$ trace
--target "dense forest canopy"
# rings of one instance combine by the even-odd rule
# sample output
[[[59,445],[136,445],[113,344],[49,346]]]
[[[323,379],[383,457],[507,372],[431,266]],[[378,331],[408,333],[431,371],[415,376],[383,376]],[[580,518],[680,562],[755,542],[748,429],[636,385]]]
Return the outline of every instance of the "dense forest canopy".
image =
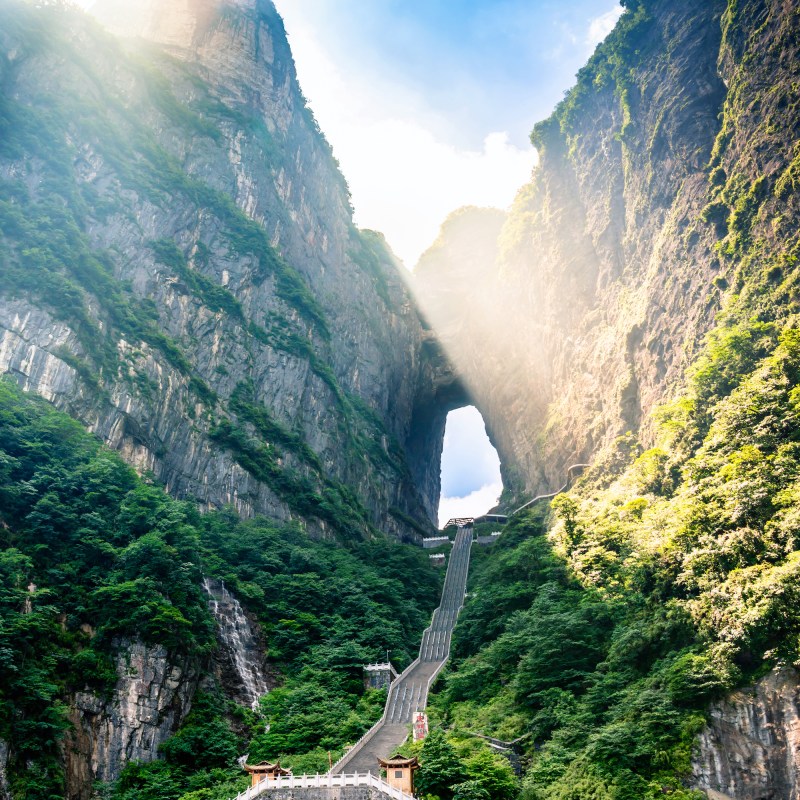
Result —
[[[11,785],[16,797],[56,797],[63,789],[59,746],[68,727],[65,703],[70,692],[90,691],[107,697],[116,685],[118,656],[131,639],[188,656],[200,670],[209,670],[209,656],[218,647],[207,597],[200,586],[203,575],[220,578],[240,597],[259,624],[268,648],[267,656],[281,686],[268,695],[259,711],[251,712],[226,701],[218,685],[206,683],[181,731],[165,745],[162,763],[128,768],[117,791],[139,797],[179,797],[189,788],[241,776],[234,759],[248,750],[267,758],[315,753],[299,764],[318,770],[327,763],[327,750],[336,752],[362,734],[382,712],[381,693],[363,694],[362,666],[384,656],[388,648],[399,667],[410,661],[437,596],[440,579],[421,550],[382,539],[342,548],[311,539],[297,526],[279,527],[264,518],[243,522],[230,510],[200,516],[194,504],[172,500],[161,488],[141,478],[80,425],[39,398],[23,394],[12,380],[0,380],[0,737],[12,746]]]

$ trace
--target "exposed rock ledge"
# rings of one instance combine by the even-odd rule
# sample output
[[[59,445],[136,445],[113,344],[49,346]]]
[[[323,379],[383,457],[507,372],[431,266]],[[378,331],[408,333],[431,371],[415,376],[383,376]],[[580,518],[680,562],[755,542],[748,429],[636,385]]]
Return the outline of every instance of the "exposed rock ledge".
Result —
[[[0,740],[0,800],[11,800],[11,795],[10,788],[7,777],[7,765],[9,753],[9,748],[7,742]]]
[[[703,789],[712,800],[800,800],[800,673],[791,667],[774,670],[750,688],[733,693],[729,698],[711,707],[709,724],[699,736],[699,749],[693,761],[693,783],[696,788]]]
[[[70,714],[73,730],[66,745],[67,800],[87,800],[91,797],[93,780],[114,781],[129,761],[150,761],[156,758],[158,747],[180,724],[188,712],[197,683],[198,671],[188,659],[173,660],[163,646],[148,646],[138,642],[122,641],[119,645],[116,667],[118,679],[113,693],[108,700],[88,692],[77,692],[72,699]]]

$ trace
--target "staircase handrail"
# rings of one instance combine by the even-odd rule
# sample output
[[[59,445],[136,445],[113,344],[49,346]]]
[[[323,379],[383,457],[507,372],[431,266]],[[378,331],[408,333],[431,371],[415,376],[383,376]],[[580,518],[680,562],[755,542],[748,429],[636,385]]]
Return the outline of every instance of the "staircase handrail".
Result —
[[[539,495],[509,513],[509,518],[533,504],[541,500],[551,499],[564,492],[568,489],[572,481],[570,473],[576,469],[583,469],[591,467],[591,464],[574,464],[567,468],[567,480],[563,487],[553,493]]]
[[[390,701],[397,685],[410,671],[420,663],[420,659],[418,655],[397,678],[392,683],[387,693],[387,697],[382,716],[331,768],[328,774],[336,774],[339,769],[344,766],[357,749],[370,738],[385,722],[391,704]],[[429,631],[433,624],[433,620],[423,634],[423,641],[425,632]]]
[[[391,705],[392,694],[396,687],[407,674],[421,662],[419,654],[392,683],[387,694],[387,698],[382,716],[331,768],[328,774],[336,774],[338,770],[345,766],[350,759],[364,743],[370,739],[385,722]],[[444,661],[439,665],[427,683],[426,697],[432,683],[438,675],[449,657],[449,651]],[[432,630],[435,618],[436,610],[434,610],[430,623],[423,633],[421,642],[425,642],[425,634]],[[457,617],[463,607],[463,601],[458,610]]]

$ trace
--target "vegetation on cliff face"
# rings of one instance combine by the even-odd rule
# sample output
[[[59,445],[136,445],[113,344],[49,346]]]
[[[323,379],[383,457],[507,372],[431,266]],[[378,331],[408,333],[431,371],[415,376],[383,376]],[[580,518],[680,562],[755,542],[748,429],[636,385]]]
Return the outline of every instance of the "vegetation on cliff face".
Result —
[[[797,35],[798,15],[776,5],[741,1],[718,5],[721,17],[720,69],[727,82],[719,132],[707,168],[707,203],[689,223],[686,235],[692,242],[710,240],[716,274],[705,301],[721,310],[670,401],[659,405],[646,432],[622,436],[595,456],[594,465],[568,493],[513,520],[493,550],[474,558],[469,599],[455,635],[456,660],[436,701],[436,711],[455,737],[469,731],[520,741],[527,763],[521,793],[526,800],[611,800],[705,796],[689,788],[692,750],[711,701],[760,677],[775,666],[800,661],[800,467],[800,323],[797,288],[797,60],[787,56]],[[622,110],[620,140],[626,147],[644,97],[635,69],[655,42],[653,18],[657,3],[633,2],[618,27],[579,76],[578,85],[550,120],[536,127],[533,139],[545,152],[576,147],[597,92],[610,80]],[[765,64],[782,72],[765,79]]]
[[[720,66],[727,83],[718,136],[700,176],[702,201],[687,209],[682,240],[711,245],[715,275],[700,303],[721,311],[670,402],[661,404],[645,434],[628,433],[606,446],[572,491],[515,517],[493,549],[475,552],[466,607],[455,635],[455,658],[432,705],[435,730],[425,744],[406,747],[422,760],[420,789],[442,800],[647,800],[698,797],[688,786],[692,749],[710,702],[779,664],[800,662],[800,306],[797,210],[798,166],[797,76],[776,80],[759,73],[760,58],[796,71],[797,14],[745,0],[709,4],[721,13]],[[279,758],[299,771],[320,769],[379,714],[383,695],[361,691],[360,666],[390,648],[395,662],[408,661],[438,589],[424,553],[351,535],[366,525],[362,504],[340,483],[323,477],[320,459],[300,433],[277,420],[257,399],[251,380],[233,382],[221,413],[217,393],[184,354],[189,343],[160,331],[154,306],[133,302],[130,287],[116,277],[114,256],[88,244],[86,207],[98,220],[105,201],[60,172],[63,162],[48,116],[33,116],[20,98],[0,98],[0,130],[23,130],[37,147],[31,170],[47,176],[46,196],[33,195],[25,175],[6,182],[0,207],[2,287],[7,294],[31,293],[74,328],[84,352],[71,360],[85,382],[101,392],[119,364],[118,341],[125,335],[151,346],[188,381],[213,425],[211,438],[253,475],[276,489],[294,511],[329,521],[348,545],[338,550],[309,539],[298,527],[240,521],[230,510],[203,516],[133,473],[71,420],[0,382],[0,738],[11,745],[10,776],[15,793],[38,800],[61,792],[59,745],[66,729],[65,706],[74,691],[113,692],[118,643],[132,637],[190,654],[205,668],[216,645],[200,575],[222,578],[259,622],[283,681],[254,712],[230,706],[220,686],[207,685],[180,731],[163,746],[159,762],[130,765],[112,791],[118,800],[217,800],[242,786],[232,759],[248,748],[254,760]],[[193,197],[214,217],[232,254],[250,256],[281,285],[282,314],[253,321],[233,293],[204,274],[208,243],[182,249],[172,239],[149,242],[153,257],[205,311],[227,315],[255,341],[306,359],[349,421],[344,448],[401,473],[404,461],[367,408],[341,390],[326,357],[327,324],[259,232],[213,190],[175,169],[174,159],[133,138],[120,185],[143,192],[162,211],[171,192]],[[643,146],[641,65],[660,49],[655,0],[630,0],[619,26],[578,77],[578,86],[532,136],[542,151],[577,162],[596,92],[613,95],[614,144],[630,174],[634,147],[647,149],[664,130],[660,118]],[[222,112],[210,100],[195,109],[176,104],[158,81],[150,87],[169,123],[214,141]],[[519,785],[503,762],[469,736],[475,732],[520,741],[525,770]],[[385,297],[377,236],[353,239],[353,256]],[[525,239],[528,218],[512,220],[517,243]],[[0,155],[11,159],[20,143],[9,136]],[[99,337],[98,317],[111,327]]]
[[[396,664],[408,663],[437,596],[439,579],[419,549],[382,541],[343,549],[312,540],[297,527],[278,527],[266,520],[241,521],[231,510],[203,516],[190,504],[171,500],[162,489],[143,480],[74,421],[42,400],[25,395],[8,379],[0,381],[0,736],[10,747],[10,777],[14,797],[49,798],[63,791],[59,746],[69,725],[65,715],[72,692],[85,691],[111,697],[117,679],[115,659],[126,640],[138,640],[189,655],[201,669],[207,669],[216,641],[207,598],[200,587],[203,574],[223,579],[258,622],[268,645],[267,658],[283,685],[266,698],[260,713],[247,712],[225,700],[220,686],[198,697],[183,728],[163,746],[163,762],[129,767],[116,789],[120,797],[169,799],[220,781],[222,797],[240,773],[233,763],[246,750],[271,758],[316,752],[307,763],[321,769],[328,756],[360,736],[380,714],[381,696],[364,695],[360,668],[391,650]]]
[[[552,116],[536,125],[531,134],[531,141],[540,152],[544,152],[550,145],[566,142],[568,148],[574,145],[574,140],[585,124],[585,108],[597,92],[611,87],[618,100],[622,113],[622,125],[616,137],[623,142],[634,124],[631,106],[631,93],[636,91],[635,67],[662,43],[655,37],[650,36],[653,20],[647,3],[640,0],[628,0],[622,4],[626,10],[611,35],[598,46],[594,54],[576,76],[576,84],[557,107]]]
[[[530,763],[522,796],[532,798],[637,798],[694,795],[680,787],[689,776],[692,745],[710,701],[781,663],[795,663],[800,657],[800,582],[797,513],[800,497],[799,441],[800,330],[756,323],[749,328],[713,335],[691,375],[685,396],[660,410],[660,435],[656,446],[643,451],[632,435],[619,440],[571,490],[553,501],[550,511],[529,511],[507,527],[494,552],[480,560],[472,574],[471,597],[456,635],[457,665],[439,702],[452,725],[510,740],[526,734]]]
[[[176,400],[171,410],[196,437],[210,440],[294,513],[341,537],[374,535],[376,496],[391,493],[392,484],[410,484],[404,452],[374,408],[344,385],[348,376],[336,372],[330,323],[316,288],[274,247],[275,230],[291,212],[271,199],[269,219],[243,211],[241,150],[250,153],[267,175],[251,191],[272,192],[270,181],[296,156],[293,129],[285,142],[269,128],[260,110],[229,99],[206,75],[156,49],[128,50],[79,11],[60,4],[39,6],[10,0],[0,6],[0,72],[5,86],[0,102],[0,295],[8,306],[28,303],[70,329],[53,355],[75,370],[83,392],[97,409],[115,404],[121,391],[150,411],[167,383]],[[300,116],[331,171],[330,195],[342,198],[344,243],[352,252],[348,268],[389,307],[388,249],[379,237],[354,229],[340,173],[331,165],[329,148],[305,109]],[[308,385],[330,409],[322,435],[285,398],[273,409],[260,370],[280,359],[293,380]],[[341,444],[335,467],[329,454],[319,459],[307,441],[335,439]],[[263,419],[280,416],[269,431],[294,427],[290,434],[264,439]],[[142,442],[159,461],[171,452],[146,436]],[[423,528],[426,521],[412,500],[402,511]],[[247,404],[236,386],[249,385]],[[400,519],[395,527],[410,536],[414,535]],[[212,336],[216,343],[213,355],[204,345]]]

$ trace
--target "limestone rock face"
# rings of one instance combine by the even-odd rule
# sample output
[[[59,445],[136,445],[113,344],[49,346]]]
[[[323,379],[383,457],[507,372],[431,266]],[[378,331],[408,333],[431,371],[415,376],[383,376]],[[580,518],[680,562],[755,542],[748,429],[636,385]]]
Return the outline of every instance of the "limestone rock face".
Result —
[[[358,231],[353,225],[347,185],[300,92],[282,22],[269,0],[128,4],[99,2],[98,13],[114,30],[146,38],[121,43],[79,12],[6,3],[0,28],[0,59],[9,132],[36,129],[40,138],[23,137],[0,152],[0,179],[9,202],[2,211],[3,257],[11,267],[0,274],[0,370],[73,414],[139,469],[153,472],[175,496],[198,499],[206,508],[232,504],[244,515],[265,514],[277,520],[297,519],[320,536],[364,534],[373,528],[410,540],[430,529],[439,502],[439,444],[415,433],[415,418],[438,401],[429,387],[455,381],[444,359],[428,358],[425,331],[399,265],[379,235]],[[66,209],[73,238],[44,257],[29,248],[32,238],[52,236],[52,207]],[[20,17],[37,15],[52,48],[38,46]]]
[[[710,711],[710,721],[699,737],[698,750],[693,762],[693,786],[708,791],[709,797],[729,797],[735,800],[797,800],[800,796],[800,675],[794,668],[774,669],[750,689],[736,692],[722,702],[715,704]]]
[[[162,3],[157,0],[102,0],[93,5],[91,11],[109,31],[121,36],[138,37],[180,49],[190,48],[195,41],[202,36],[215,15],[218,3],[213,0],[173,0],[168,3]]]
[[[92,785],[95,780],[108,782],[116,779],[124,766],[131,761],[152,761],[156,756],[159,745],[175,731],[188,713],[199,676],[196,666],[188,659],[175,659],[161,646],[149,647],[139,642],[121,641],[117,647],[117,683],[110,698],[104,699],[92,693],[78,692],[72,698],[68,715],[73,726],[69,733],[65,749],[67,796],[71,800],[86,800],[92,796]]]
[[[0,740],[0,800],[11,800],[11,795],[7,775],[7,768],[9,753],[9,748],[7,742]]]
[[[496,242],[494,254],[471,281],[453,281],[464,262],[457,257],[456,231],[443,230],[443,241],[421,260],[419,267],[423,309],[436,305],[445,285],[464,287],[448,293],[453,307],[465,310],[461,321],[450,320],[442,331],[443,340],[484,414],[504,460],[517,470],[514,489],[525,495],[561,487],[568,465],[589,460],[599,447],[628,430],[636,430],[673,381],[681,377],[687,357],[711,322],[718,301],[710,287],[714,276],[713,235],[695,222],[707,196],[706,166],[718,129],[725,84],[718,72],[721,3],[679,0],[673,3],[645,3],[651,20],[636,44],[643,54],[633,66],[628,109],[623,109],[614,82],[606,79],[582,94],[567,134],[556,120],[541,124],[536,143],[541,158],[531,183],[522,189]],[[622,137],[625,113],[632,119]]]
[[[798,34],[798,19],[787,3],[754,1],[733,4],[715,0],[631,3],[611,41],[625,59],[625,77],[616,76],[603,46],[579,76],[579,86],[551,119],[537,125],[533,138],[541,159],[530,183],[521,189],[494,246],[479,244],[484,263],[470,267],[462,249],[476,238],[476,228],[447,223],[438,242],[416,268],[422,305],[486,421],[514,489],[521,497],[561,487],[568,465],[586,461],[617,436],[640,430],[645,444],[652,438],[651,411],[684,385],[684,375],[721,308],[736,291],[737,259],[718,249],[733,208],[712,206],[715,191],[728,179],[757,189],[759,211],[752,220],[751,238],[763,243],[762,260],[779,259],[797,227],[795,200],[783,201],[772,191],[791,170],[799,127],[790,102],[799,67],[789,54]]]

